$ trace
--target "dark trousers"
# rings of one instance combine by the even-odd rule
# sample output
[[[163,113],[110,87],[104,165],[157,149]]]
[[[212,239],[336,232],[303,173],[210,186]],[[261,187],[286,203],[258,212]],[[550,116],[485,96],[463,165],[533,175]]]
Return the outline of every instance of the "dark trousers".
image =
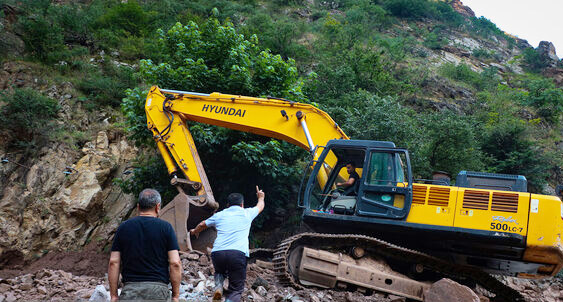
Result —
[[[215,275],[221,274],[229,279],[229,285],[227,290],[225,293],[225,298],[229,301],[236,302],[240,302],[242,293],[244,289],[245,281],[246,277],[247,259],[243,252],[236,250],[224,250],[220,251],[216,251],[211,253],[212,262],[215,270]]]

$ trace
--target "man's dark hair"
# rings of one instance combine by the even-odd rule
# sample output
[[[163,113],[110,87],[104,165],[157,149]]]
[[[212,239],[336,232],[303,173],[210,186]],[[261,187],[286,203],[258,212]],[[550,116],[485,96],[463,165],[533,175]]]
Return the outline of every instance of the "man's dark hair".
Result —
[[[153,189],[145,189],[139,194],[138,203],[140,210],[148,210],[154,208],[156,205],[161,203],[161,197],[158,191],[157,191]]]
[[[347,165],[351,165],[354,169],[355,168],[357,167],[355,162],[353,161],[349,161],[345,164]]]
[[[234,205],[241,206],[243,205],[244,199],[243,195],[239,193],[230,193],[227,198],[227,202],[229,207]]]

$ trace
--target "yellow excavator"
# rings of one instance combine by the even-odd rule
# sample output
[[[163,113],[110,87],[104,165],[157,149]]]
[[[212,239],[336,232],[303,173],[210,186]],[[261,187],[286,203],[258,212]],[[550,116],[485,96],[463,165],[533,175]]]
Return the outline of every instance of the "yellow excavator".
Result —
[[[200,235],[198,239],[190,238],[188,230],[214,213],[218,207],[186,122],[197,122],[266,136],[289,142],[311,152],[311,158],[304,175],[299,194],[298,206],[303,209],[302,222],[307,231],[283,240],[272,253],[275,272],[280,282],[298,288],[305,286],[366,291],[377,290],[421,301],[428,284],[417,279],[431,278],[436,274],[476,281],[504,300],[522,300],[520,294],[501,283],[488,273],[530,278],[541,278],[557,274],[563,266],[563,247],[560,239],[563,228],[563,205],[559,197],[529,193],[523,176],[462,171],[456,178],[456,187],[443,179],[414,181],[408,151],[388,141],[351,140],[328,114],[311,105],[277,98],[261,98],[215,93],[208,94],[162,89],[152,86],[145,103],[147,123],[179,194],[161,210],[161,218],[173,224],[181,250],[195,249],[205,251],[211,246],[216,235],[212,229]],[[349,176],[345,166],[353,161],[360,179],[349,190],[341,190],[335,185]],[[382,269],[368,257],[387,260],[391,269]]]

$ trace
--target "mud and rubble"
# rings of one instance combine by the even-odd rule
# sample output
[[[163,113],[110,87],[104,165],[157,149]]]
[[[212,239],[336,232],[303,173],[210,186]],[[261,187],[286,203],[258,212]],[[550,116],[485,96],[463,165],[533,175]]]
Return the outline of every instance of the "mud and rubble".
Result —
[[[29,301],[109,301],[109,285],[107,281],[107,268],[108,254],[101,251],[99,247],[90,246],[82,252],[54,253],[26,266],[14,266],[0,270],[0,302]],[[281,286],[277,281],[270,262],[252,259],[248,266],[245,290],[243,297],[246,302],[281,301],[301,302],[341,301],[348,302],[356,301],[391,302],[407,301],[404,298],[388,294],[371,291],[365,292],[350,292],[312,288],[301,290]],[[181,258],[184,270],[180,292],[181,301],[209,302],[215,285],[213,279],[213,267],[209,255],[196,252],[185,253],[181,251]],[[559,278],[540,280],[529,280],[505,277],[500,277],[504,282],[522,293],[531,302],[541,301],[552,302],[563,301],[563,281]],[[480,289],[471,289],[448,279],[442,279],[432,285],[424,301],[460,301],[452,299],[461,295],[477,301],[489,301],[488,293]],[[228,280],[223,286],[228,287]]]

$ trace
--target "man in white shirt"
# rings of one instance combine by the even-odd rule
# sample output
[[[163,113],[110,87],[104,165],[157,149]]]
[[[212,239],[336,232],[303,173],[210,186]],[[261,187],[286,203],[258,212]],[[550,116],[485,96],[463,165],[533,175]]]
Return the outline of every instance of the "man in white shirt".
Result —
[[[195,229],[190,230],[190,234],[198,236],[200,232],[209,227],[215,227],[217,230],[217,237],[214,243],[211,256],[215,271],[215,279],[216,289],[213,297],[213,301],[220,301],[223,294],[223,282],[226,276],[229,280],[229,285],[225,297],[227,302],[240,302],[245,283],[246,275],[247,258],[249,255],[249,241],[248,239],[251,223],[264,208],[264,201],[265,193],[256,186],[258,202],[255,207],[244,209],[244,197],[239,193],[232,193],[227,197],[228,208],[215,214],[206,220],[197,225]]]

